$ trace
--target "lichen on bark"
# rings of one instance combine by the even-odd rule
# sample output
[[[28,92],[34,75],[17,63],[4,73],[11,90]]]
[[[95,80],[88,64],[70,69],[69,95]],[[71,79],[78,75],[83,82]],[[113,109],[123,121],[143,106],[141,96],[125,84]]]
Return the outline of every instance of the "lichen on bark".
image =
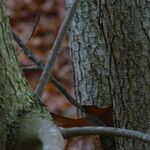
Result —
[[[17,57],[17,53],[12,43],[12,38],[9,27],[8,18],[6,9],[4,1],[0,0],[0,44],[1,42],[0,51],[0,150],[28,150],[30,146],[30,148],[37,150],[41,150],[41,149],[45,150],[44,145],[45,144],[39,136],[41,129],[45,126],[39,126],[36,121],[45,123],[43,125],[57,129],[52,120],[50,115],[38,97],[29,89],[28,84],[24,77],[19,65]],[[46,136],[41,138],[46,138],[50,140],[51,134],[49,129]],[[58,135],[61,139],[61,145],[63,141],[60,134]],[[62,146],[58,149],[63,149],[63,144]],[[36,130],[32,130],[35,128]],[[57,139],[57,135],[56,138]]]

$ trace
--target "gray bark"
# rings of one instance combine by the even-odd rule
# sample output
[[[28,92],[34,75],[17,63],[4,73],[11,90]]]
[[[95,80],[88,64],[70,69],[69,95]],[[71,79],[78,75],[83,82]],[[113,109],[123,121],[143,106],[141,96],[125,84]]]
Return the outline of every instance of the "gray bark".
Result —
[[[88,1],[84,0],[81,0],[81,3],[74,19],[69,33],[71,34],[69,35],[70,39],[71,55],[73,66],[74,79],[75,87],[75,94],[77,99],[80,104],[87,105],[95,105],[99,106],[111,104],[110,96],[109,83],[109,79],[108,77],[109,73],[108,66],[109,62],[108,56],[109,58],[109,52],[106,48],[105,40],[104,40],[102,27],[103,28],[101,19],[100,4],[99,0],[92,0]],[[67,0],[66,3],[67,8],[70,8],[72,4],[72,0]]]
[[[115,126],[120,127],[141,131],[146,133],[150,133],[150,2],[145,0],[137,0],[133,1],[129,0],[125,1],[121,0],[92,0],[88,1],[82,0],[78,11],[70,29],[70,38],[71,56],[73,64],[75,87],[75,93],[78,100],[81,104],[90,104],[103,105],[110,104],[112,100],[115,113]],[[141,150],[150,149],[147,145],[130,139],[118,138],[117,140],[117,150]],[[67,0],[67,5],[69,8],[73,0]]]
[[[110,77],[112,81],[111,87],[114,106],[115,114],[115,125],[118,127],[122,127],[126,128],[140,131],[144,132],[148,132],[150,125],[150,3],[145,0],[138,1],[140,0],[131,1],[129,0],[125,1],[121,0],[117,1],[108,0],[104,0],[101,5],[102,7],[104,22],[106,39],[111,52],[110,54],[111,58],[110,65]],[[133,149],[141,150],[150,149],[145,144],[137,142],[137,141],[120,138],[117,141],[118,150],[126,150]]]
[[[102,28],[103,26],[101,18],[100,1],[98,0],[92,0],[88,1],[84,0],[81,0],[80,5],[71,26],[69,34],[70,40],[71,56],[73,67],[74,78],[75,88],[75,95],[78,102],[82,105],[91,105],[102,106],[111,105],[111,101],[109,85],[110,84],[109,79],[109,52],[106,46]],[[114,142],[113,138],[107,137],[103,137],[101,140],[105,149],[109,149],[114,150]],[[73,0],[67,0],[66,5],[68,9],[71,7]],[[79,111],[79,115],[83,115]]]

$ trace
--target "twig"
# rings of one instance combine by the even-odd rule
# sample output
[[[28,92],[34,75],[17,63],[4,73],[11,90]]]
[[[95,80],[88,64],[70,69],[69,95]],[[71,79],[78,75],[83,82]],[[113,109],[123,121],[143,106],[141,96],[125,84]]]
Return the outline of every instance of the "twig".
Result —
[[[30,70],[34,71],[41,70],[40,68],[36,66],[32,66],[26,67],[22,66],[22,68],[21,66],[22,70],[27,70],[32,71]]]
[[[60,91],[61,91],[71,104],[75,106],[84,113],[86,114],[86,117],[93,121],[95,124],[96,125],[105,126],[107,125],[95,116],[86,112],[86,110],[78,103],[76,99],[71,96],[67,91],[56,79],[51,76],[51,81],[54,85],[58,87]]]
[[[95,116],[87,113],[85,109],[83,108],[82,107],[77,101],[76,99],[72,97],[62,85],[63,84],[59,83],[52,75],[49,78],[49,79],[57,88],[66,98],[71,104],[75,106],[80,110],[86,114],[89,119],[93,121],[96,125],[104,125],[102,126],[106,125],[102,122]],[[30,59],[36,64],[38,68],[36,68],[36,69],[40,68],[38,69],[43,70],[44,66],[40,61],[38,58],[33,55],[31,50],[26,47],[22,41],[14,31],[12,29],[12,34],[14,39],[22,49],[25,55],[28,55],[26,56]]]
[[[74,128],[67,128],[69,129],[62,128],[60,129],[62,133],[65,138],[77,136],[86,135],[111,135],[115,136],[122,137],[130,138],[142,141],[142,142],[150,144],[150,135],[148,134],[143,133],[138,131],[130,130],[121,128],[105,127],[76,127]]]
[[[105,126],[106,125],[95,116],[91,114],[88,114],[84,108],[82,108],[82,106],[76,101],[78,100],[75,100],[59,82],[50,74],[50,78],[49,76],[47,76],[49,79],[58,89],[68,100],[68,101],[79,109],[87,115],[87,119],[88,118],[91,120],[97,125]],[[38,58],[34,56],[31,50],[27,48],[20,38],[19,37],[19,36],[15,34],[15,33],[12,28],[11,31],[12,29],[12,34],[14,39],[22,49],[25,55],[35,63],[39,69],[43,70],[44,66]],[[74,11],[76,9],[77,5],[77,4],[76,4],[76,8],[75,6],[70,10],[70,14],[69,12],[67,19],[73,12],[71,11]],[[59,35],[64,34],[65,31],[60,30],[63,31],[59,33]],[[56,44],[58,40],[58,43],[62,41],[59,40],[63,40],[63,36],[62,39],[57,40],[56,42]],[[77,0],[73,3],[80,3],[79,2],[79,0]],[[66,25],[64,28],[66,28],[70,25],[68,23],[68,26]],[[65,22],[64,25],[66,23],[67,24],[65,20]],[[74,15],[70,16],[73,17],[73,16]],[[63,28],[63,26],[61,27]],[[71,20],[70,21],[71,23]]]
[[[41,76],[38,84],[35,91],[36,91],[36,93],[40,98],[44,89],[44,87],[49,78],[49,74],[51,73],[52,67],[55,61],[56,57],[57,56],[59,51],[65,35],[69,27],[77,9],[78,3],[79,5],[80,0],[75,0],[70,10],[61,27],[54,44],[45,66]]]
[[[76,99],[71,96],[68,92],[60,83],[61,82],[59,82],[52,76],[50,76],[50,80],[52,84],[53,83],[66,98],[71,104],[75,106],[80,110],[86,114],[86,117],[93,121],[95,124],[96,125],[107,126],[95,116],[87,113],[85,109],[78,103]],[[22,69],[27,70],[36,70],[40,69],[36,66],[32,66],[30,67],[22,67]]]
[[[23,67],[23,69],[36,69],[40,68],[38,69],[43,70],[44,66],[37,57],[35,57],[30,49],[28,49],[16,33],[12,30],[12,34],[14,39],[22,49],[24,53],[30,60],[34,62],[37,66],[27,67]],[[63,84],[59,83],[52,75],[49,77],[49,79],[58,89],[68,100],[70,103],[71,99],[74,99],[67,91],[62,85]],[[71,103],[72,105],[72,102]]]
[[[38,13],[38,15],[34,24],[31,35],[30,36],[27,41],[29,41],[32,37],[36,29],[40,19],[41,15],[41,13]]]
[[[27,48],[23,42],[19,37],[13,30],[14,29],[11,29],[12,33],[14,39],[17,43],[22,49],[25,55],[31,60],[41,69],[43,69],[44,66],[42,64],[38,58],[34,56],[31,50]]]

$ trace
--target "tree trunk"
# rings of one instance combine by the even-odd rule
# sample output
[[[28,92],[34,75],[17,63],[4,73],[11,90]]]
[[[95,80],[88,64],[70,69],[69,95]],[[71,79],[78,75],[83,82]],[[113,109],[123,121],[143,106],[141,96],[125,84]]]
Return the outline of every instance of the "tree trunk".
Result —
[[[114,107],[115,113],[115,123],[117,127],[120,127],[146,132],[150,129],[150,3],[145,0],[138,1],[138,0],[133,1],[129,0],[124,1],[122,0],[117,1],[107,0],[103,0],[101,5],[103,13],[103,20],[105,28],[105,34],[107,41],[109,47],[111,52],[110,69],[110,77],[112,81],[111,88]],[[145,144],[137,142],[137,141],[120,138],[118,138],[117,142],[118,150],[130,150],[128,149],[137,150],[144,150],[149,148]]]
[[[88,3],[87,0],[81,0],[80,5],[71,26],[69,34],[70,39],[71,57],[73,68],[75,88],[75,95],[78,102],[82,105],[86,105],[107,106],[112,104],[110,95],[109,68],[109,52],[106,47],[105,40],[103,34],[103,26],[101,18],[100,1],[98,0],[92,0]],[[101,138],[104,148],[108,150],[114,150],[114,143],[113,138],[105,137]],[[66,0],[66,5],[69,10],[73,2],[72,0]],[[82,112],[77,113],[80,115]]]
[[[103,105],[110,104],[112,100],[115,113],[115,126],[120,127],[137,130],[144,132],[149,132],[150,130],[150,81],[150,61],[149,57],[150,47],[150,20],[149,22],[150,14],[150,4],[147,0],[139,1],[107,0],[94,0],[88,1],[82,0],[78,11],[70,29],[70,38],[71,56],[73,64],[75,87],[75,91],[76,97],[81,104],[90,104]],[[117,138],[117,150],[142,150],[149,149],[148,145],[132,140],[121,138]],[[73,0],[67,0],[67,5],[69,8]]]
[[[81,2],[78,10],[74,19],[69,33],[70,41],[71,53],[71,57],[73,65],[73,69],[75,86],[75,94],[77,99],[81,104],[88,105],[95,105],[99,106],[111,104],[110,98],[109,81],[108,75],[109,75],[108,65],[109,63],[108,59],[109,55],[109,52],[107,51],[105,41],[103,36],[102,25],[99,0],[90,0],[92,1],[88,2],[85,0],[81,0]],[[72,4],[72,0],[66,0],[67,9],[68,8],[70,8]]]
[[[8,22],[8,18],[6,12],[4,1],[0,0],[0,58],[0,150],[27,150],[31,149],[34,150],[38,150],[45,149],[44,146],[48,143],[42,141],[44,137],[40,136],[42,130],[40,132],[39,128],[42,129],[42,125],[45,120],[44,128],[46,129],[49,127],[48,122],[51,126],[53,124],[49,114],[38,98],[36,96],[28,87],[27,83],[22,74],[17,58],[17,54],[12,44],[10,32]],[[46,136],[49,140],[50,134]],[[64,147],[62,145],[61,149]]]

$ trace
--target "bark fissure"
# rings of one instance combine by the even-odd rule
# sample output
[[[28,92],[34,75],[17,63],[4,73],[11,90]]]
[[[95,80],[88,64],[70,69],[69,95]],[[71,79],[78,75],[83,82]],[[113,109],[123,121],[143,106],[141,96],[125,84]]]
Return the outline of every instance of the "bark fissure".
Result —
[[[150,120],[149,115],[150,115],[149,110],[150,102],[149,100],[150,96],[150,92],[149,85],[150,87],[149,77],[150,71],[148,62],[149,58],[150,43],[149,39],[150,27],[149,23],[150,13],[150,4],[146,1],[136,1],[138,0],[130,1],[123,1],[121,0],[117,1],[105,0],[101,5],[103,12],[104,21],[106,26],[107,34],[105,31],[107,41],[110,45],[111,54],[113,53],[111,65],[111,73],[112,85],[111,87],[114,92],[113,97],[112,95],[114,105],[115,115],[115,123],[117,127],[124,127],[141,131],[145,132],[149,132],[149,124]],[[126,139],[118,138],[118,150],[133,149],[147,149],[146,145],[135,141]],[[144,23],[144,29],[142,28]]]
[[[99,3],[101,3],[97,0],[92,0],[91,2],[83,1],[81,1],[81,5],[79,7],[79,11],[77,11],[76,16],[73,21],[72,26],[70,29],[70,39],[71,53],[73,64],[74,72],[75,90],[76,96],[79,101],[81,104],[92,105],[92,104],[97,105],[104,105],[111,104],[111,101],[109,95],[108,76],[109,73],[108,68],[108,62],[107,57],[108,57],[105,43],[102,31],[102,23],[100,17],[100,7]],[[70,6],[72,1],[68,0],[67,3],[68,9]]]
[[[82,0],[80,4],[79,8],[73,21],[69,32],[71,52],[71,56],[73,67],[74,78],[75,88],[75,94],[76,98],[80,103],[82,105],[91,105],[102,106],[111,105],[112,102],[110,97],[109,80],[108,81],[109,70],[108,65],[109,67],[109,51],[107,51],[105,41],[103,36],[101,15],[100,4],[100,0],[92,0],[90,1]],[[108,148],[114,149],[114,143],[107,137],[103,138],[103,142],[107,150]],[[66,5],[69,9],[72,3],[72,0],[66,0]],[[80,111],[78,114],[81,115]]]

